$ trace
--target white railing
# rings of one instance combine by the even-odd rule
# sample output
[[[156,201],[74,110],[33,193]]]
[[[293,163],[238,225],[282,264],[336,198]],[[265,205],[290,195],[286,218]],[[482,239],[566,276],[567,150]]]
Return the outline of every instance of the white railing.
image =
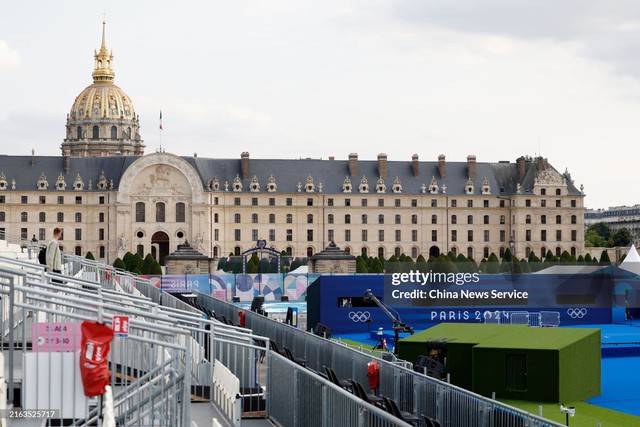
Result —
[[[234,374],[219,361],[215,359],[213,374],[213,397],[215,402],[227,418],[234,426],[240,426],[242,413],[240,393],[240,381]]]

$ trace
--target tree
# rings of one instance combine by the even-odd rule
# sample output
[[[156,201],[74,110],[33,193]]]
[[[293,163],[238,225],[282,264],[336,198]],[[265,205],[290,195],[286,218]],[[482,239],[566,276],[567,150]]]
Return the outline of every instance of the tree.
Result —
[[[605,247],[607,243],[605,239],[594,230],[588,229],[585,233],[585,247]]]
[[[571,256],[568,251],[564,250],[561,254],[560,259],[559,261],[563,263],[568,263],[573,261]]]
[[[609,264],[611,263],[610,259],[606,250],[604,250],[601,255],[600,260],[599,262],[602,264]]]
[[[120,270],[126,270],[126,266],[121,258],[120,259],[119,257],[114,260],[113,267]]]
[[[589,227],[588,230],[592,230],[596,232],[598,234],[606,241],[610,239],[612,234],[611,228],[605,223],[604,222],[600,222],[595,224],[594,224]]]
[[[95,258],[91,251],[88,251],[85,257],[87,259],[96,261],[95,260]]]
[[[368,273],[369,271],[366,261],[362,257],[358,256],[356,259],[356,273]]]
[[[612,234],[610,241],[611,241],[611,247],[615,247],[622,246],[620,247],[628,246],[632,240],[632,236],[629,230],[625,228],[621,228],[623,229],[618,230]]]

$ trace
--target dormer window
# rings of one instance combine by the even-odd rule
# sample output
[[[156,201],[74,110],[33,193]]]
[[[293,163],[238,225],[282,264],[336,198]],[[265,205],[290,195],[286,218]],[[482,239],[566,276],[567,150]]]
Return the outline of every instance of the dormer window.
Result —
[[[397,194],[398,193],[402,193],[402,186],[399,177],[396,177],[393,184],[393,192]]]
[[[439,192],[439,187],[437,181],[434,176],[433,176],[429,186],[429,193],[432,194],[438,194]]]
[[[253,192],[259,192],[260,190],[260,185],[256,176],[255,175],[252,179],[250,186],[250,191]]]
[[[305,186],[305,190],[307,193],[311,193],[315,191],[315,185],[312,177],[309,175],[307,178]]]
[[[64,174],[60,173],[57,179],[56,184],[56,189],[59,190],[65,190],[67,185],[63,175]]]
[[[367,180],[365,176],[363,174],[363,177],[359,186],[359,192],[362,193],[368,193],[369,191],[368,181]]]
[[[379,193],[385,193],[386,191],[386,186],[382,177],[380,177],[377,182],[376,185],[376,192]]]
[[[241,181],[238,174],[236,177],[234,179],[232,186],[234,192],[241,192],[243,187]]]
[[[277,185],[274,177],[273,176],[271,174],[268,180],[267,189],[268,192],[276,192],[277,189]]]
[[[474,193],[474,186],[472,181],[471,178],[469,178],[465,187],[465,193],[469,195],[470,195]]]
[[[103,190],[107,189],[108,185],[108,182],[105,176],[104,171],[102,171],[100,175],[98,180],[97,187],[98,189]]]
[[[7,189],[8,185],[8,183],[5,176],[3,172],[0,172],[0,190],[4,190]]]
[[[44,172],[42,172],[39,179],[37,183],[37,188],[40,190],[46,190],[48,187],[48,183],[45,175]]]
[[[212,181],[211,184],[211,189],[214,191],[219,191],[220,189],[220,184],[219,180],[217,176],[215,176]]]
[[[78,173],[73,185],[74,190],[83,190],[84,188],[84,183],[82,179]]]
[[[347,176],[344,181],[343,184],[342,189],[344,193],[351,193],[352,191],[352,185],[350,180],[348,176]]]
[[[484,195],[490,195],[491,193],[491,187],[490,187],[488,179],[485,176],[481,189],[481,193]]]

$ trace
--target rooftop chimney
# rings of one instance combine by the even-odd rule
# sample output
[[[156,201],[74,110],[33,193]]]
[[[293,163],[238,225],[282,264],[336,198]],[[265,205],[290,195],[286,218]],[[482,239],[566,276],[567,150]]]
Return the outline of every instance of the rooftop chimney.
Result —
[[[438,157],[438,169],[441,180],[446,178],[446,164],[445,160],[446,158],[444,154],[440,154]]]
[[[419,158],[418,154],[413,154],[412,157],[412,168],[414,176],[417,177],[419,176]]]
[[[381,154],[378,154],[378,172],[380,177],[383,178],[387,178],[388,167],[387,164],[387,154],[383,153],[379,153]]]
[[[474,155],[470,155],[466,157],[468,158],[467,159],[468,177],[473,180],[477,178],[476,169],[476,156]]]
[[[248,180],[249,178],[250,171],[249,164],[249,152],[246,152],[246,151],[241,153],[241,162],[242,176],[243,180]]]
[[[349,156],[349,172],[351,176],[357,176],[358,172],[358,154],[356,153],[350,153]]]
[[[521,181],[524,177],[526,173],[526,168],[524,155],[516,159],[518,181]]]
[[[31,164],[33,166],[35,166],[35,149],[32,149]]]
[[[333,161],[335,160],[335,156],[329,156],[328,159],[329,161]]]

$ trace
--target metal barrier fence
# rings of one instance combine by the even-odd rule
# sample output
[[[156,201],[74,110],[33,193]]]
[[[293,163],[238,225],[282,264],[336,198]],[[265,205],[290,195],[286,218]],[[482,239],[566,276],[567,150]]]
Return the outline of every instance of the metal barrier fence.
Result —
[[[112,323],[113,315],[126,314],[130,316],[129,336],[125,338],[115,337],[108,360],[111,374],[111,384],[115,385],[114,408],[117,422],[121,425],[189,426],[190,422],[189,410],[186,406],[190,400],[190,376],[185,369],[184,361],[191,359],[190,349],[173,342],[177,338],[189,336],[166,317],[156,316],[115,300],[115,295],[101,289],[99,285],[66,276],[62,285],[52,281],[62,276],[45,274],[38,266],[21,264],[13,260],[2,259],[0,267],[0,290],[3,302],[3,348],[9,364],[8,396],[11,401],[16,401],[15,391],[20,389],[22,407],[54,409],[58,411],[55,416],[60,422],[72,420],[75,425],[86,425],[98,419],[97,400],[85,398],[79,372],[80,322],[86,320]],[[6,317],[4,300],[10,301]],[[22,369],[14,369],[22,361]],[[7,329],[4,318],[9,322]]]
[[[513,324],[528,325],[532,327],[558,327],[560,324],[560,313],[553,311],[527,312],[528,311],[488,311],[484,313],[484,324]]]
[[[268,406],[270,419],[279,425],[312,427],[317,426],[368,426],[375,427],[398,426],[410,426],[408,424],[377,407],[367,403],[340,387],[287,359],[272,352],[268,360],[270,377],[268,390],[270,395],[278,397],[277,401],[270,398]]]
[[[396,401],[401,409],[419,416],[425,415],[439,421],[442,425],[468,427],[492,427],[505,426],[558,427],[562,425],[523,411],[427,376],[385,360],[374,358],[379,366],[379,393]],[[273,320],[253,312],[245,311],[246,326],[256,334],[271,338],[280,348],[287,346],[296,357],[306,359],[306,367],[322,373],[325,366],[332,368],[340,378],[350,378],[363,384],[367,384],[367,365],[374,357],[337,343]],[[231,319],[238,319],[238,311],[244,311],[239,307],[199,293],[197,300],[199,304]],[[294,405],[280,401],[278,405]],[[288,406],[289,411],[293,410],[294,406]],[[282,391],[286,397],[289,392]],[[274,409],[273,402],[270,407]]]

